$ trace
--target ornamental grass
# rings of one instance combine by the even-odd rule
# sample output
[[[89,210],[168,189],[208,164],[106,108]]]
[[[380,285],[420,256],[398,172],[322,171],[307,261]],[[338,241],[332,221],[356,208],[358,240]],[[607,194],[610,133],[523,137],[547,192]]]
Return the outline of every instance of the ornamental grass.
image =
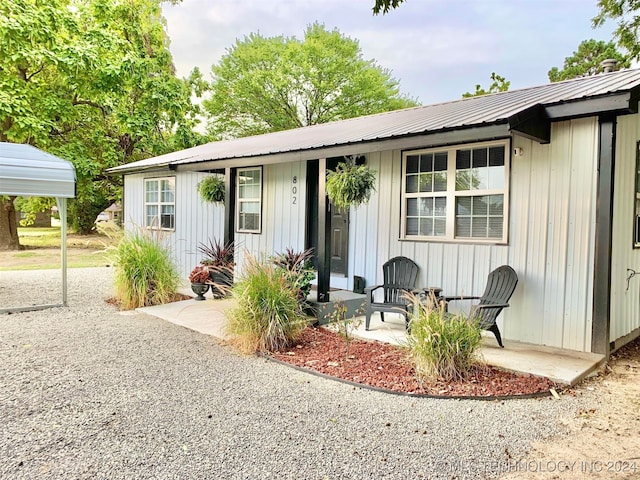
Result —
[[[124,310],[172,302],[175,298],[177,289],[180,283],[180,277],[160,234],[139,230],[125,235],[115,248],[113,255],[116,296]]]
[[[227,312],[227,333],[232,336],[232,341],[241,351],[248,353],[276,351],[291,346],[308,324],[308,320],[298,299],[298,288],[290,282],[286,270],[277,267],[271,262],[259,261],[252,257],[247,257],[242,274],[230,290],[238,306]]]
[[[433,297],[426,302],[421,302],[414,296],[410,299],[416,307],[410,313],[409,332],[407,336],[407,342],[418,379],[433,381],[453,381],[466,380],[481,363],[478,355],[478,351],[481,344],[481,329],[479,324],[474,318],[468,318],[461,314],[447,314],[444,302],[438,304]]]

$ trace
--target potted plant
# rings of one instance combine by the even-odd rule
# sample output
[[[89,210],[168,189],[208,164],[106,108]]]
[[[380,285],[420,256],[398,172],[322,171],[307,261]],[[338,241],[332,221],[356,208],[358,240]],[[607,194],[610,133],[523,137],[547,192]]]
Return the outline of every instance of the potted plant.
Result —
[[[209,288],[210,275],[207,267],[202,265],[198,265],[190,272],[189,278],[191,285],[192,291],[197,295],[195,300],[200,301],[205,300],[204,295],[208,290]]]
[[[353,157],[344,157],[345,161],[338,164],[336,171],[331,171],[327,174],[326,187],[327,194],[332,204],[341,209],[347,209],[352,206],[356,207],[369,201],[371,194],[375,189],[376,176],[374,172],[364,165],[357,165]]]
[[[213,203],[223,203],[225,198],[225,184],[223,179],[216,175],[211,175],[202,179],[197,185],[197,189],[202,199],[205,201]]]
[[[235,242],[231,241],[226,243],[221,242],[218,240],[209,240],[209,243],[199,243],[198,250],[203,256],[201,264],[207,268],[210,275],[210,279],[213,284],[211,288],[215,296],[225,296],[229,288],[233,283],[235,260]]]

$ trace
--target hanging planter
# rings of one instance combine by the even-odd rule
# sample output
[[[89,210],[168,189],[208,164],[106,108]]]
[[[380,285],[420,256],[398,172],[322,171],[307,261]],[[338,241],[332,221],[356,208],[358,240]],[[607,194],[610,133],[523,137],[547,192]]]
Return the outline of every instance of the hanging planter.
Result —
[[[345,162],[341,162],[337,167],[335,171],[330,171],[327,176],[326,185],[327,194],[332,204],[341,209],[347,209],[352,206],[355,207],[368,202],[373,191],[375,191],[375,185],[376,177],[375,172],[371,170],[364,165],[357,166],[352,158],[345,157]]]
[[[197,185],[197,189],[202,199],[207,202],[216,203],[223,203],[225,198],[225,181],[218,176],[214,175],[210,175],[201,180]]]

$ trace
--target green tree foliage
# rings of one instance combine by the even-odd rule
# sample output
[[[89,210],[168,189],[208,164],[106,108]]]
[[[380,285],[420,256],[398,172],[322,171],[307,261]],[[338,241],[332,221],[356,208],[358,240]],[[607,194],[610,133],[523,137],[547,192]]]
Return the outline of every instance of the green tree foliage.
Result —
[[[69,204],[70,225],[83,234],[92,229],[95,216],[119,196],[121,179],[104,175],[105,168],[201,143],[202,138],[193,133],[197,111],[191,102],[191,93],[201,88],[203,81],[196,70],[188,80],[176,78],[160,8],[160,0],[51,0],[44,2],[33,0],[14,0],[0,3],[0,141],[31,144],[71,161],[77,170],[77,198]]]
[[[375,0],[375,4],[372,10],[375,15],[380,13],[385,14],[393,9],[397,8],[397,7],[406,0]]]
[[[625,49],[628,53],[628,60],[640,59],[640,16],[637,11],[640,10],[640,2],[637,0],[598,0],[597,4],[599,9],[598,15],[592,19],[593,26],[596,27],[602,26],[608,19],[617,22],[617,28],[614,33],[614,36],[617,40],[619,46]]]
[[[322,25],[316,23],[307,27],[303,41],[281,36],[266,38],[256,33],[236,42],[212,69],[214,79],[211,85],[211,97],[202,103],[210,116],[209,131],[217,138],[238,137],[283,130],[402,108],[416,105],[415,101],[400,94],[398,81],[391,77],[390,72],[378,66],[375,61],[363,59],[358,42],[342,35],[336,30],[329,31]]]
[[[550,81],[554,82],[581,77],[595,75],[603,71],[601,64],[603,60],[612,59],[618,61],[615,70],[629,67],[629,61],[616,48],[614,42],[607,42],[590,39],[580,43],[577,50],[570,56],[565,58],[563,67],[560,71],[556,66],[549,70],[548,75]]]
[[[462,94],[462,97],[465,98],[484,95],[488,94],[508,91],[510,85],[510,81],[506,81],[505,77],[498,75],[494,72],[492,72],[490,78],[492,82],[487,91],[478,84],[476,84],[474,93],[468,92]]]

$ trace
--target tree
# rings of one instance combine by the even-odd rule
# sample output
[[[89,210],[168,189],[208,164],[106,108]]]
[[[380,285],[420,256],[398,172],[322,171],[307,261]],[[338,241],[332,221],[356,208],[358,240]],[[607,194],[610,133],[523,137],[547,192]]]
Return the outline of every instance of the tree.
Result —
[[[629,62],[624,55],[617,50],[614,42],[607,42],[590,39],[580,43],[577,50],[570,56],[565,58],[562,71],[555,67],[549,70],[548,75],[550,81],[554,82],[581,77],[595,75],[603,71],[601,64],[603,60],[610,59],[616,60],[618,64],[613,68],[616,70],[629,67]]]
[[[83,234],[93,229],[95,216],[119,196],[119,178],[105,176],[106,168],[175,149],[177,141],[180,148],[202,140],[190,133],[196,122],[197,109],[191,103],[192,88],[199,83],[198,71],[189,79],[176,79],[160,8],[160,0],[51,0],[47,2],[28,0],[14,0],[0,3],[0,141],[31,144],[74,162],[77,178],[77,198],[69,204],[69,224]],[[0,233],[0,248],[16,248],[1,239],[16,236],[15,226],[2,222],[0,228],[11,232]],[[5,211],[13,200],[5,197],[0,202],[0,211]]]
[[[336,30],[329,31],[322,25],[316,23],[307,27],[303,41],[282,36],[267,38],[255,33],[235,43],[212,69],[211,97],[202,103],[210,117],[209,132],[217,138],[238,137],[295,128],[417,105],[415,101],[400,94],[397,80],[391,77],[390,72],[378,66],[375,61],[363,59],[358,42],[342,35]]]
[[[375,4],[373,8],[373,13],[376,15],[381,12],[384,14],[388,13],[391,10],[396,8],[406,0],[375,0]]]
[[[462,94],[462,97],[465,98],[484,95],[493,93],[504,92],[508,90],[510,85],[510,81],[506,81],[505,77],[498,75],[494,72],[492,72],[490,78],[492,82],[487,91],[483,88],[482,88],[480,84],[476,84],[474,93],[467,92]]]
[[[636,60],[640,58],[640,17],[637,13],[640,8],[640,3],[636,0],[598,0],[597,4],[599,9],[598,15],[591,20],[594,27],[602,26],[608,20],[617,21],[618,26],[614,33],[614,38],[616,38],[619,46],[625,49],[628,53],[628,60]]]

